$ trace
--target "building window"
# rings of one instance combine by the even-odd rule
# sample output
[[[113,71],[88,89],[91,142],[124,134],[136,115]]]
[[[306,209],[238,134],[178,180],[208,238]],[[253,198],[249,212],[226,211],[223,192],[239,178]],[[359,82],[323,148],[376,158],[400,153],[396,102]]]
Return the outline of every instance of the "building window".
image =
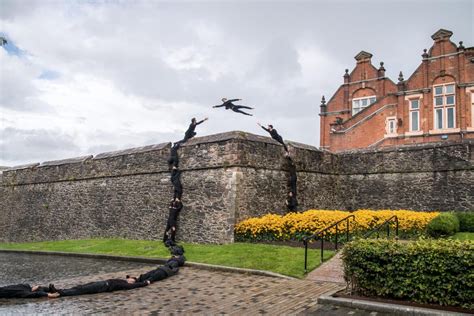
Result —
[[[387,136],[393,136],[397,134],[397,121],[396,117],[388,117],[386,120],[386,132]]]
[[[410,132],[418,131],[420,130],[419,121],[420,116],[419,114],[420,104],[420,100],[418,99],[414,99],[409,101],[410,103],[409,117],[410,121]]]
[[[352,102],[352,115],[354,115],[363,110],[363,109],[376,102],[376,96],[368,96],[370,97],[357,98],[353,99]]]
[[[434,86],[434,125],[435,129],[448,129],[456,127],[455,112],[455,84],[453,83],[447,84]]]

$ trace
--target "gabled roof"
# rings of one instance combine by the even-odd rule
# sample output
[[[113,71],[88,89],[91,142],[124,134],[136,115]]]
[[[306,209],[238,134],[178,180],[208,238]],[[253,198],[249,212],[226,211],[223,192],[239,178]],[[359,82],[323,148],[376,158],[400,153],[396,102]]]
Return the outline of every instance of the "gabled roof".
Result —
[[[364,51],[362,51],[358,53],[354,58],[358,61],[365,59],[370,59],[373,55],[371,53]]]
[[[438,31],[434,33],[431,37],[433,40],[436,40],[444,38],[450,38],[453,34],[453,32],[445,29],[439,29]]]

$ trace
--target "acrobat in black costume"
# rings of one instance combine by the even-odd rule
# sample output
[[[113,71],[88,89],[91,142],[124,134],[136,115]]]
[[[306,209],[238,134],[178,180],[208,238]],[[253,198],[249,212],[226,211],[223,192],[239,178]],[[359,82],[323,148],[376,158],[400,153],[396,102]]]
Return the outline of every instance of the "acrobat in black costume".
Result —
[[[268,128],[266,128],[259,123],[257,123],[260,127],[269,133],[273,139],[282,144],[286,152],[288,153],[288,149],[281,136],[281,135],[278,134],[277,130],[273,128],[273,125],[268,125]]]
[[[110,279],[102,281],[92,282],[85,284],[79,285],[71,288],[65,289],[58,289],[57,291],[60,296],[73,296],[89,294],[93,294],[107,292],[111,292],[123,290],[128,290],[146,286],[150,284],[150,281],[137,282],[136,278],[134,278],[127,276],[129,278],[123,279]]]
[[[137,279],[138,282],[150,281],[152,283],[159,281],[176,274],[179,270],[179,267],[183,265],[185,260],[184,256],[179,256],[177,257],[173,257],[167,261],[165,265],[157,267],[156,269],[152,270],[140,275]]]
[[[28,284],[17,284],[15,285],[11,285],[0,287],[0,298],[32,298],[51,297],[55,297],[58,295],[51,295],[52,290],[51,287],[36,286],[32,286]]]
[[[179,166],[179,162],[178,149],[179,149],[181,144],[178,142],[176,142],[172,147],[170,152],[170,156],[168,160],[168,163],[170,166],[178,168]]]
[[[297,199],[297,178],[296,167],[292,159],[288,154],[286,157],[288,164],[289,174],[288,185],[290,189],[287,196],[286,203],[289,212],[293,212],[297,211],[298,202]]]
[[[235,99],[227,100],[226,98],[222,98],[222,102],[224,102],[220,105],[216,105],[212,107],[214,108],[225,107],[226,110],[230,110],[229,109],[237,113],[239,113],[250,116],[253,116],[253,114],[250,114],[240,110],[241,109],[253,109],[252,107],[240,105],[235,105],[231,102],[240,101],[243,99]]]
[[[174,189],[174,192],[173,199],[181,199],[183,191],[183,189],[181,181],[181,172],[179,168],[175,167],[172,168],[171,177],[171,181],[173,185]]]
[[[183,139],[176,143],[180,144],[184,143],[195,136],[196,134],[195,130],[196,126],[202,123],[207,120],[209,119],[207,117],[197,123],[196,118],[192,118],[191,123],[188,128],[188,129],[185,133],[185,135]]]
[[[175,240],[176,233],[177,227],[177,222],[178,216],[183,206],[183,205],[180,200],[181,199],[176,198],[171,201],[171,203],[169,207],[169,214],[165,231],[163,239],[164,243],[168,240],[171,240],[174,244]]]

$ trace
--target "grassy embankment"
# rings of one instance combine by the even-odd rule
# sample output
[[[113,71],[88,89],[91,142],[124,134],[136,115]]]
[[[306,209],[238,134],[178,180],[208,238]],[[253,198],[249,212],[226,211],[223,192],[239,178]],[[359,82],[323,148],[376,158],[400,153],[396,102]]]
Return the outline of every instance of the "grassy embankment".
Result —
[[[304,248],[246,243],[236,243],[224,245],[205,245],[185,243],[181,243],[185,250],[185,255],[188,261],[234,267],[265,270],[299,278],[304,277]],[[0,249],[51,251],[102,254],[129,256],[136,256],[156,258],[166,258],[170,256],[168,251],[162,242],[155,241],[112,239],[89,239],[87,240],[73,240],[42,242],[22,243],[0,243]],[[310,250],[308,257],[308,271],[312,270],[319,265],[320,261],[319,251]],[[324,251],[325,260],[333,255],[333,251]]]

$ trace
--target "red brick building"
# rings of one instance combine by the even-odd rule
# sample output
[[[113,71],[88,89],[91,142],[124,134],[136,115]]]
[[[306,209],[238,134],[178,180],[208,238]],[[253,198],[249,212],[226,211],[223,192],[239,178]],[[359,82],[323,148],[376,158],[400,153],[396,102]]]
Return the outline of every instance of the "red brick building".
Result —
[[[327,103],[323,97],[320,114],[321,124],[320,148],[334,152],[362,148],[391,146],[408,144],[459,140],[467,138],[474,139],[474,47],[465,48],[462,42],[457,45],[450,41],[453,32],[441,29],[431,36],[435,44],[428,50],[424,50],[421,63],[414,73],[405,81],[401,72],[397,83],[386,77],[383,63],[377,68],[372,65],[370,52],[361,51],[355,58],[357,62],[351,73],[346,69],[343,83]]]

